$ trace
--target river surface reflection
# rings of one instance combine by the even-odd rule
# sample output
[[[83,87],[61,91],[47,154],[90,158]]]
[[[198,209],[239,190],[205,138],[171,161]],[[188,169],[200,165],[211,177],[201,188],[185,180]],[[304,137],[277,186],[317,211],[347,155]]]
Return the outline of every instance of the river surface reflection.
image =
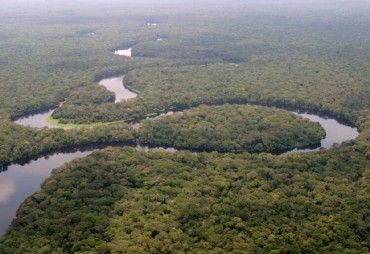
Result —
[[[110,91],[114,92],[116,97],[114,102],[119,102],[123,100],[126,100],[131,99],[137,97],[137,94],[127,89],[123,84],[123,77],[125,76],[120,76],[118,77],[110,78],[102,80],[98,83],[108,89]]]
[[[326,132],[326,137],[321,140],[321,145],[319,148],[311,149],[295,149],[286,153],[295,152],[304,152],[317,151],[321,147],[328,149],[332,147],[335,143],[340,144],[345,141],[351,140],[356,138],[359,134],[357,128],[351,127],[340,123],[334,119],[322,117],[314,114],[304,113],[292,112],[295,114],[308,119],[313,122],[319,122]]]
[[[59,127],[48,122],[48,118],[51,116],[55,109],[51,109],[46,111],[45,111],[34,114],[27,116],[21,118],[15,121],[15,123],[22,125],[31,127],[36,128],[44,128],[42,127],[54,128]]]
[[[65,163],[79,157],[84,157],[92,153],[94,151],[72,151],[68,153],[58,153],[35,160],[30,161],[29,163],[24,165],[16,164],[10,165],[7,170],[0,173],[0,236],[4,234],[7,228],[16,214],[16,212],[21,203],[29,196],[40,189],[40,185],[44,180],[50,176],[52,169],[59,167]]]

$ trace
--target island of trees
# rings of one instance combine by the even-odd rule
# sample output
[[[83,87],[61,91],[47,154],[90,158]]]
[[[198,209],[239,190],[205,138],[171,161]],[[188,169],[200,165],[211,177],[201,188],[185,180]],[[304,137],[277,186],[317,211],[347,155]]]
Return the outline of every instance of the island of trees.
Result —
[[[287,111],[273,108],[258,106],[252,106],[230,105],[226,104],[222,106],[201,106],[193,109],[167,116],[162,116],[152,120],[149,119],[142,121],[142,125],[139,131],[139,139],[141,144],[157,145],[201,151],[238,152],[246,151],[251,152],[264,152],[275,153],[315,145],[320,145],[320,140],[325,137],[325,130],[321,127],[319,123],[314,123],[293,114]]]

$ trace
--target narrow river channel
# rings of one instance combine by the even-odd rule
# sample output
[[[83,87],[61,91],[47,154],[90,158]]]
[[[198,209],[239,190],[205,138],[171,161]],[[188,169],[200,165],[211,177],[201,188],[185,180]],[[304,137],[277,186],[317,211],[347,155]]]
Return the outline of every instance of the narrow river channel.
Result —
[[[336,120],[331,118],[323,117],[318,115],[307,113],[300,113],[293,111],[289,111],[304,118],[307,118],[313,122],[319,122],[326,131],[326,136],[321,142],[321,147],[329,149],[333,144],[337,143],[339,144],[343,142],[348,140],[355,139],[359,134],[356,128],[351,127],[340,123]],[[115,102],[136,98],[137,94],[127,89],[123,84],[123,76],[119,76],[100,80],[99,84],[105,87],[116,94],[116,98]],[[58,126],[48,123],[47,119],[52,114],[54,110],[50,110],[21,118],[14,122],[19,124],[36,128],[48,127],[51,128],[58,128]],[[302,152],[315,151],[320,148],[316,148],[314,149],[295,149],[289,152]],[[166,115],[165,113],[160,115]]]
[[[40,188],[40,184],[49,176],[52,169],[56,168],[67,162],[79,157],[84,157],[91,153],[93,149],[82,152],[77,150],[66,153],[58,153],[34,160],[25,165],[14,164],[9,166],[7,170],[0,173],[0,236],[4,234],[7,228],[15,216],[17,208],[28,196],[32,194]],[[293,113],[309,119],[314,122],[319,122],[326,131],[326,135],[325,139],[321,140],[321,147],[330,148],[335,143],[339,143],[356,138],[359,134],[357,129],[340,123],[334,119],[322,117],[314,114],[302,113],[291,111]],[[138,95],[125,88],[122,84],[123,76],[100,80],[99,84],[116,93],[116,102],[133,98]],[[46,127],[53,128],[58,127],[47,122],[47,118],[52,114],[53,109],[45,112],[28,116],[17,120],[16,123],[37,128]],[[314,149],[295,149],[289,152],[306,152],[318,150],[319,148]],[[168,151],[173,151],[174,149],[169,148]]]

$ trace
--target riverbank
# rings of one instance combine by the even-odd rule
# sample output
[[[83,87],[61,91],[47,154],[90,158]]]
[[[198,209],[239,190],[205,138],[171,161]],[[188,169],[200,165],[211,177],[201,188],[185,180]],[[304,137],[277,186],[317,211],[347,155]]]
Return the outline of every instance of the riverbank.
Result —
[[[313,110],[308,113],[306,111],[284,105],[277,104],[257,103],[247,103],[247,105],[257,105],[281,108],[289,111],[297,115],[308,119],[314,122],[319,122],[324,128],[326,133],[326,137],[320,141],[320,146],[306,146],[300,149],[296,149],[289,150],[285,149],[276,153],[280,154],[288,152],[302,152],[317,151],[320,147],[328,149],[334,145],[332,144],[339,144],[348,140],[355,139],[359,134],[356,128],[352,127],[351,121],[341,118],[337,120],[329,117],[329,114],[324,116],[318,114]],[[33,127],[40,127],[40,125],[45,124],[45,127],[54,128],[66,128],[93,127],[119,124],[125,121],[100,122],[88,124],[72,124],[74,123],[62,124],[59,120],[52,118],[53,110],[46,111],[48,112],[32,115],[16,121],[16,123]],[[116,103],[120,101],[132,99],[139,95],[131,91],[123,85],[123,75],[102,79],[98,83],[116,94]],[[147,115],[146,118],[159,117],[167,114],[165,113],[158,114],[154,112],[151,116]],[[150,143],[146,144],[151,147],[155,147],[157,145]],[[138,122],[133,122],[136,127]],[[336,115],[333,112],[332,115]]]

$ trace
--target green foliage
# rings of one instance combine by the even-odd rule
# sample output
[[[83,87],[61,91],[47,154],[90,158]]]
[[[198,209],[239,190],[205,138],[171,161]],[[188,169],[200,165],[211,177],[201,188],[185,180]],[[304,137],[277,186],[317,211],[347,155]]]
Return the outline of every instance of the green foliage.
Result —
[[[124,1],[122,5],[115,9],[107,7],[91,10],[89,6],[79,11],[68,7],[63,11],[49,11],[44,8],[7,13],[0,9],[0,165],[63,148],[92,143],[118,141],[131,142],[135,141],[135,132],[126,124],[100,126],[68,130],[47,128],[38,130],[16,125],[9,120],[37,111],[62,105],[53,116],[64,123],[94,123],[137,120],[171,110],[182,110],[204,104],[247,103],[263,104],[317,111],[354,124],[361,130],[359,139],[316,153],[275,156],[270,154],[233,154],[145,151],[126,148],[105,150],[57,169],[39,191],[25,201],[8,231],[0,241],[0,253],[271,253],[369,253],[370,119],[369,91],[370,69],[369,17],[366,2],[339,5],[309,5],[272,3],[251,6],[244,1],[222,6],[204,3],[196,9],[191,4],[184,8],[163,7],[158,0],[154,9],[131,8],[135,4]],[[141,93],[136,99],[115,104],[109,103],[113,95],[96,84],[99,79],[125,73],[125,86]],[[112,55],[115,49],[132,47],[133,58]],[[146,22],[156,22],[158,26],[148,26]],[[68,1],[69,6],[79,1]]]
[[[312,110],[344,119],[354,124],[360,117],[359,112],[363,111],[363,115],[369,114],[369,66],[369,56],[363,45],[367,45],[366,37],[358,23],[348,22],[344,35],[338,32],[336,24],[329,24],[325,21],[321,22],[317,19],[307,18],[298,20],[294,17],[284,19],[271,15],[262,20],[257,14],[251,18],[235,13],[232,17],[226,18],[217,14],[217,22],[210,16],[190,22],[170,20],[152,33],[162,34],[164,30],[167,37],[162,41],[143,41],[133,46],[133,52],[141,56],[154,57],[173,61],[178,58],[187,63],[180,66],[175,64],[168,67],[134,69],[125,76],[125,85],[141,92],[135,100],[119,103],[115,105],[85,106],[80,107],[68,106],[60,108],[54,115],[55,118],[77,123],[99,121],[110,121],[126,119],[143,119],[147,113],[158,113],[175,109],[179,110],[203,104],[244,103],[249,102]],[[207,59],[209,64],[201,65],[192,63],[192,59]],[[322,28],[317,30],[312,29],[313,23]],[[359,34],[356,40],[349,33]],[[366,25],[369,20],[362,20]],[[221,53],[226,57],[218,57]],[[334,47],[332,41],[336,42]]]
[[[367,148],[361,145],[344,147],[340,150],[332,149],[324,153],[278,156],[266,155],[201,153],[195,154],[184,152],[170,153],[158,150],[147,151],[130,148],[110,148],[66,165],[53,172],[52,176],[42,185],[42,189],[26,200],[20,209],[7,234],[0,242],[0,253],[11,253],[16,246],[18,253],[33,253],[46,246],[53,250],[60,249],[64,253],[73,253],[87,251],[100,254],[103,249],[108,253],[136,252],[147,253],[199,252],[218,253],[328,253],[332,252],[349,253],[367,253],[370,247],[369,216],[368,160],[363,158]]]
[[[81,121],[81,119],[110,121],[114,120],[135,118],[140,120],[147,113],[158,113],[170,110],[180,110],[203,104],[248,103],[265,104],[286,107],[292,107],[314,111],[335,116],[342,119],[346,119],[353,123],[357,122],[359,110],[364,110],[368,113],[368,81],[367,73],[359,74],[357,79],[347,78],[354,75],[355,70],[346,70],[346,65],[336,62],[325,63],[321,58],[313,59],[296,53],[296,59],[292,60],[288,54],[264,55],[259,56],[260,60],[235,66],[228,64],[216,64],[204,66],[193,66],[162,68],[154,68],[137,70],[125,76],[125,82],[128,86],[140,91],[140,95],[134,100],[120,103],[116,105],[106,104],[98,106],[98,110],[94,106],[72,107],[62,107],[52,116],[74,122]],[[293,61],[288,67],[286,63]]]
[[[0,166],[3,166],[14,161],[20,161],[62,149],[93,144],[116,143],[135,144],[135,132],[129,124],[120,124],[99,126],[92,128],[88,127],[65,130],[65,129],[46,129],[35,130],[29,127],[25,127],[14,124],[11,125],[11,128],[0,128],[0,140],[2,140],[0,147]]]
[[[107,90],[103,87],[102,86],[94,85],[95,86],[91,86],[78,88],[72,91],[71,92],[68,96],[63,103],[69,103],[78,105],[87,104],[99,104],[103,103],[114,102],[115,98],[115,97],[114,93]]]
[[[158,145],[186,149],[226,152],[240,152],[244,151],[253,152],[280,152],[318,144],[325,135],[325,131],[318,123],[314,123],[283,110],[272,108],[257,106],[239,106],[227,104],[223,106],[203,106],[172,115],[168,116],[163,116],[153,120],[144,120],[139,131],[139,139],[141,144]]]

